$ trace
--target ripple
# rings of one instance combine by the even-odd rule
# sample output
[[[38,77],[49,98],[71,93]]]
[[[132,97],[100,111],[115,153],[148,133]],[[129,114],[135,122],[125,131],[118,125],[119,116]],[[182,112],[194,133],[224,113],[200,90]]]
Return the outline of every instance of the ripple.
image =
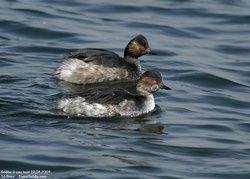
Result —
[[[24,82],[26,79],[18,77],[14,77],[9,75],[1,75],[0,78],[0,83],[7,85],[5,84],[11,84],[15,83]]]
[[[218,2],[222,5],[226,5],[224,4],[228,5],[239,6],[243,6],[248,5],[242,0],[229,0],[231,1],[225,0],[219,0]]]
[[[118,4],[110,4],[104,5],[103,3],[102,8],[99,7],[101,6],[92,6],[91,8],[91,5],[88,9],[84,9],[86,10],[84,11],[91,12],[106,13],[104,14],[111,13],[113,14],[120,13],[118,14],[122,13],[126,13],[141,12],[142,10],[142,8],[136,6],[123,4],[122,5]]]
[[[75,34],[71,32],[72,33],[64,32],[66,31],[48,29],[49,28],[43,27],[45,28],[37,27],[33,27],[20,22],[11,21],[5,20],[0,20],[0,24],[4,27],[2,31],[6,32],[7,31],[9,35],[11,34],[20,37],[27,37],[33,39],[39,39],[48,40],[64,38],[71,38],[75,36]]]
[[[8,20],[0,20],[0,23],[2,27],[5,31],[15,29],[17,29],[24,26],[23,23],[19,22],[12,21]],[[2,28],[1,31],[3,31]]]
[[[188,72],[188,73],[180,75],[179,75],[176,77],[172,77],[172,79],[173,79],[185,82],[190,82],[190,83],[211,88],[225,88],[235,86],[245,86],[245,85],[228,79],[208,73],[196,72]]]
[[[215,148],[201,147],[196,147],[178,146],[169,146],[165,149],[167,149],[172,152],[173,152],[178,155],[181,155],[186,156],[184,155],[199,157],[197,156],[202,157],[200,156],[207,157],[215,158],[220,157],[218,158],[225,157],[230,157],[228,156],[231,152],[231,150],[229,149],[219,149]],[[235,156],[231,156],[232,159]]]
[[[242,55],[249,56],[250,52],[250,48],[248,47],[231,45],[219,45],[214,49],[217,51],[225,54],[240,55],[238,54]]]
[[[75,34],[62,31],[57,31],[48,29],[44,29],[33,27],[26,27],[28,26],[21,28],[20,27],[17,29],[9,31],[8,33],[12,33],[12,34],[24,37],[28,37],[34,39],[47,39],[47,40],[63,38],[69,38],[75,36],[73,35]]]
[[[10,38],[6,37],[0,35],[0,39],[2,40],[6,40],[7,41],[12,40]],[[3,46],[1,43],[0,46]]]
[[[170,36],[180,37],[187,38],[193,38],[198,39],[202,38],[193,33],[190,33],[190,32],[175,28],[170,26],[164,25],[153,24],[150,22],[151,23],[141,22],[131,22],[129,23],[123,24],[130,27],[150,29],[153,31],[159,31],[163,34],[166,34]]]
[[[228,96],[211,96],[213,95],[209,96],[209,95],[204,98],[203,96],[202,99],[202,100],[206,100],[205,99],[209,102],[214,105],[223,106],[225,106],[233,108],[244,109],[248,109],[250,105],[250,102],[246,101],[239,100],[237,99],[233,99],[232,97]]]
[[[27,160],[32,161],[36,163],[49,163],[53,164],[54,163],[55,165],[62,164],[62,166],[64,166],[68,165],[72,167],[72,166],[77,167],[79,167],[85,164],[89,164],[93,163],[92,161],[88,159],[78,158],[71,158],[68,156],[58,156],[40,155],[29,155],[25,157]]]
[[[47,178],[165,178],[182,179],[211,178],[249,178],[249,133],[250,129],[249,118],[249,57],[249,2],[245,0],[227,0],[207,1],[186,0],[166,1],[162,0],[152,1],[84,1],[53,1],[45,0],[24,2],[20,0],[1,0],[0,33],[1,72],[0,79],[0,140],[1,144],[0,165],[1,170],[51,170],[52,174]],[[143,34],[148,38],[151,49],[158,51],[158,56],[141,56],[143,70],[158,68],[173,90],[168,93],[161,91],[155,95],[158,110],[149,116],[142,116],[138,118],[111,118],[96,119],[79,117],[74,118],[58,115],[54,104],[65,93],[80,91],[85,87],[58,83],[53,77],[54,70],[62,62],[64,53],[80,48],[93,47],[111,49],[122,54],[121,43],[125,45],[136,34]]]
[[[37,9],[19,8],[14,8],[12,9],[18,12],[16,13],[24,13],[26,15],[30,16],[34,16],[46,18],[51,18],[60,17],[58,16],[57,16],[53,14],[53,15],[43,11],[40,9],[39,10]]]
[[[241,141],[231,139],[227,139],[217,138],[218,139],[214,138],[210,138],[212,139],[206,139],[213,142],[216,142],[220,144],[238,144],[236,145],[244,144],[244,142],[239,142]]]
[[[45,165],[37,164],[33,163],[20,161],[12,160],[11,161],[7,160],[0,160],[0,166],[2,170],[19,170],[23,171],[32,170],[47,170],[56,172],[63,171],[69,171],[73,169],[77,169],[74,167],[69,166]]]
[[[248,24],[250,23],[249,19],[250,21],[250,16],[248,15],[233,15],[223,20],[220,20],[213,23],[216,24],[223,24],[230,25],[235,24],[237,25]]]
[[[250,123],[245,122],[243,123],[238,124],[238,126],[240,129],[240,131],[244,131],[248,133],[249,133],[250,129]]]
[[[44,53],[49,54],[47,53],[54,54],[60,54],[60,55],[65,53],[69,50],[68,49],[57,47],[47,46],[31,45],[29,46],[13,46],[9,48],[7,48],[8,50],[17,52],[28,53],[30,52],[35,53]]]
[[[27,139],[22,138],[18,138],[18,137],[12,134],[11,135],[5,134],[0,134],[1,138],[1,141],[16,144],[16,143],[29,144],[34,144],[34,142]],[[13,130],[14,133],[15,129],[13,128],[10,129]]]
[[[217,30],[210,29],[205,27],[189,27],[185,29],[190,30],[196,33],[202,34],[205,35],[213,35],[218,34],[225,33],[225,32]]]
[[[193,125],[189,127],[193,129],[197,129],[204,130],[202,129],[208,130],[220,132],[224,133],[225,132],[230,133],[234,133],[234,131],[230,128],[224,125],[218,125],[220,124],[213,125],[209,124],[211,125],[205,124],[207,125]]]

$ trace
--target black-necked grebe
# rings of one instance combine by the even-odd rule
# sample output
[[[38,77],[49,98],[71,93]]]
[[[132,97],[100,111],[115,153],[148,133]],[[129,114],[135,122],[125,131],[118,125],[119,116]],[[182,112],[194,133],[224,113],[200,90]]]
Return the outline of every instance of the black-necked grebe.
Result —
[[[76,116],[99,117],[107,117],[116,116],[133,117],[140,116],[140,115],[148,113],[154,110],[155,104],[153,93],[161,89],[171,90],[170,88],[164,85],[162,79],[161,75],[158,71],[154,70],[150,70],[143,73],[137,83],[136,90],[137,94],[133,94],[123,89],[119,88],[111,88],[113,89],[106,88],[90,89],[84,92],[77,95],[62,98],[58,101],[57,105],[57,109],[61,111],[62,114],[70,116]]]
[[[65,62],[58,68],[56,72],[55,77],[61,80],[77,84],[85,84],[105,82],[123,80],[134,81],[138,79],[141,73],[141,66],[138,58],[143,55],[148,54],[157,54],[152,52],[149,46],[146,38],[142,35],[138,35],[129,42],[125,49],[124,54],[124,58],[121,57],[114,52],[102,49],[89,48],[77,50],[76,52],[69,53],[65,58]]]

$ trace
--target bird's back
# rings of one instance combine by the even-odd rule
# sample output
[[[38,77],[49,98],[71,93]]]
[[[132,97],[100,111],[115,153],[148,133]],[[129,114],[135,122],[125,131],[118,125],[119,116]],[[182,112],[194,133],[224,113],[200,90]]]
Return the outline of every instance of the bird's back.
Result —
[[[83,61],[87,63],[91,63],[97,65],[102,65],[106,67],[120,67],[124,65],[124,59],[122,58],[117,54],[111,51],[103,49],[93,48],[84,48],[86,49],[81,49],[74,52],[71,52],[65,56],[65,60],[70,59],[78,59]]]

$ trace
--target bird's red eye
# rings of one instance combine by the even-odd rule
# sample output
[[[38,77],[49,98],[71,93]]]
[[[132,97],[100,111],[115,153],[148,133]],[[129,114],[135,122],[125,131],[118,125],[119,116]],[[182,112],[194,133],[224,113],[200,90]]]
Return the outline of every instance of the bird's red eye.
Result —
[[[157,82],[156,80],[152,80],[152,84],[154,85],[158,83]]]
[[[145,47],[141,46],[140,45],[139,49],[141,52],[145,51]]]

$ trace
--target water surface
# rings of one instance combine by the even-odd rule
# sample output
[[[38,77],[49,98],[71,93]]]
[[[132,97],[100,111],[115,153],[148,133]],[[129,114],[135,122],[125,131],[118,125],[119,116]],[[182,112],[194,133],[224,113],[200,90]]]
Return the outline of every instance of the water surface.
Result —
[[[0,165],[1,175],[10,170],[23,171],[35,170],[37,175],[55,179],[60,178],[169,178],[175,179],[228,178],[250,178],[250,63],[249,59],[250,51],[250,2],[246,0],[188,0],[122,1],[88,0],[56,1],[40,0],[36,1],[2,0],[0,4],[0,93]],[[165,81],[173,90],[156,93],[156,102],[159,108],[154,114],[138,118],[126,119],[110,119],[70,118],[58,114],[55,108],[56,99],[79,88],[60,84],[52,75],[63,60],[64,54],[79,48],[95,47],[112,50],[121,55],[128,41],[138,34],[143,34],[148,38],[150,46],[158,52],[159,56],[145,56],[141,58],[143,71],[152,68],[159,68]],[[43,175],[42,171],[51,171]]]

